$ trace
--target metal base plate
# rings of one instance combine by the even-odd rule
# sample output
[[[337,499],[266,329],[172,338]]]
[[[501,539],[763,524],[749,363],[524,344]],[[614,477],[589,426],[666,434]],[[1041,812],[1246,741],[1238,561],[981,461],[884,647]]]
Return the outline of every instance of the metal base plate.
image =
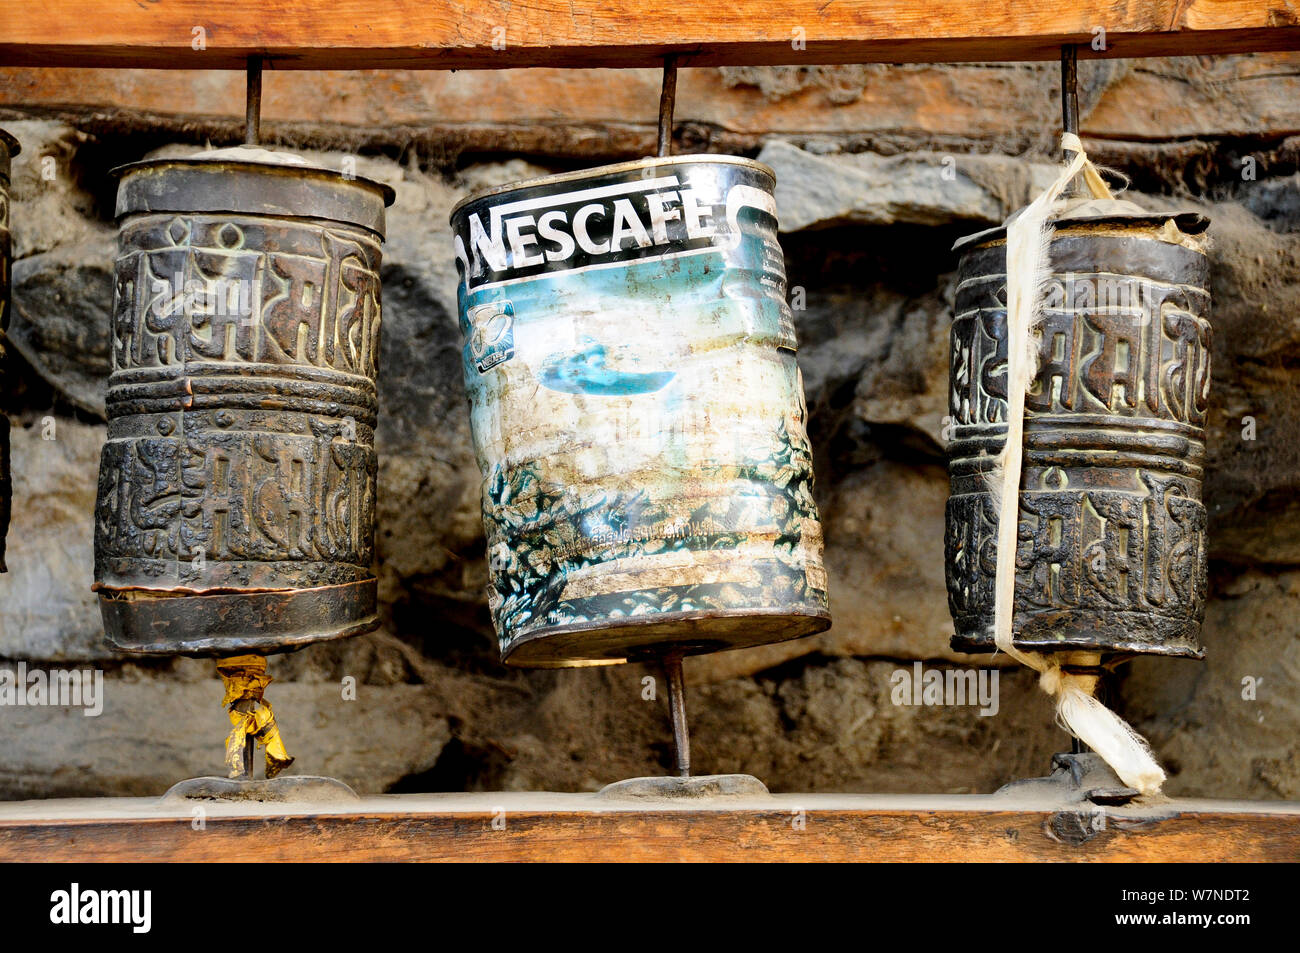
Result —
[[[243,780],[212,776],[189,779],[173,785],[162,797],[160,803],[167,804],[190,801],[257,802],[347,802],[360,800],[358,796],[348,785],[335,779],[319,776],[284,776],[272,779]]]
[[[729,797],[767,797],[771,794],[764,784],[754,776],[741,774],[728,774],[691,777],[645,777],[629,779],[607,785],[596,794],[599,798],[620,799],[684,799]]]
[[[1097,804],[1125,804],[1137,797],[1140,792],[1126,786],[1116,775],[1113,769],[1095,752],[1078,753],[1056,753],[1052,760],[1052,774],[1047,777],[1023,779],[1008,783],[996,792],[996,796],[1046,795],[1064,802],[1091,802]]]

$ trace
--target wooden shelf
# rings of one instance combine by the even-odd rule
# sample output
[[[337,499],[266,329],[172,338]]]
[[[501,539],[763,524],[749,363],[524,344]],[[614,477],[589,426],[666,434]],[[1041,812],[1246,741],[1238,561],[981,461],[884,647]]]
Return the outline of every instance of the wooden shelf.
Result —
[[[611,0],[413,0],[379,4],[361,0],[158,0],[145,4],[115,0],[66,0],[53,4],[0,0],[0,65],[217,69],[242,68],[249,54],[265,55],[272,69],[627,67],[656,65],[668,51],[682,54],[682,65],[1004,61],[1056,59],[1062,43],[1081,43],[1081,56],[1177,56],[1300,49],[1300,19],[1292,8],[1263,0],[1044,0],[1028,4],[1019,0],[790,0],[781,3]],[[1106,30],[1106,50],[1090,47],[1097,27]]]
[[[620,801],[582,794],[487,793],[383,796],[334,805],[244,805],[209,802],[163,806],[153,799],[50,800],[0,804],[0,861],[289,861],[1067,861],[1300,861],[1300,802],[1168,801],[1143,807],[1083,808],[1009,796],[774,795],[770,798]]]
[[[0,0],[0,66],[171,69],[242,69],[250,55],[265,56],[267,68],[307,70],[649,67],[676,53],[682,66],[1055,60],[1063,43],[1080,44],[1081,57],[1179,56],[1300,50],[1300,17],[1289,7],[1259,0],[985,0],[787,0],[783,3],[607,0],[401,0],[383,4],[353,0],[67,0],[48,6],[25,0]],[[154,799],[53,800],[0,804],[0,861],[353,861],[357,860],[760,861],[1300,861],[1300,802],[1174,801],[1100,809],[1008,796],[776,795],[768,798],[619,801],[586,794],[491,793],[386,796],[336,804],[276,805],[216,803],[163,805]],[[1098,27],[1105,30],[1105,50],[1090,46]]]

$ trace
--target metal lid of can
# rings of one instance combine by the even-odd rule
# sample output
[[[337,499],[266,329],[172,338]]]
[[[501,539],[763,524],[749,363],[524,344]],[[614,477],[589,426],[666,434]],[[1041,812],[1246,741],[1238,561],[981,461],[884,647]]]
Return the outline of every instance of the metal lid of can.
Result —
[[[1173,222],[1184,234],[1195,235],[1205,232],[1210,222],[1209,217],[1196,210],[1165,212],[1155,212],[1144,209],[1130,201],[1122,199],[1099,199],[1084,196],[1068,200],[1060,213],[1052,221],[1056,225],[1096,224],[1146,224],[1156,228],[1167,222]],[[1002,224],[961,238],[954,243],[952,250],[957,251],[1005,238],[1007,227],[1025,211],[1022,207],[1011,214]]]
[[[491,197],[542,186],[585,180],[606,175],[615,175],[662,166],[693,164],[725,164],[746,166],[768,176],[775,184],[776,174],[771,167],[755,160],[737,156],[713,154],[696,154],[656,157],[651,157],[547,176],[541,176],[478,190],[463,198],[454,205],[449,214],[451,221],[467,205]]]
[[[292,153],[274,152],[253,145],[206,151],[189,156],[151,159],[127,164],[110,171],[119,181],[115,213],[117,217],[140,212],[225,213],[326,219],[358,225],[383,236],[385,229],[384,208],[392,204],[396,192],[385,183],[312,164],[303,157]]]
[[[274,165],[284,165],[300,167],[312,167],[305,157],[293,152],[277,152],[255,145],[245,145],[206,150],[187,156],[186,158],[205,161],[242,161],[257,162]],[[313,166],[328,171],[325,166]]]

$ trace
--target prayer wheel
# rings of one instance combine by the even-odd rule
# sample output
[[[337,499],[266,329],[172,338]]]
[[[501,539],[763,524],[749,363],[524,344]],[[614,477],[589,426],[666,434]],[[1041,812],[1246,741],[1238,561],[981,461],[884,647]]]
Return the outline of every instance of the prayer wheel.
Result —
[[[1026,396],[1012,644],[1023,650],[1201,657],[1199,637],[1207,590],[1206,511],[1200,499],[1210,376],[1209,273],[1204,243],[1209,220],[1197,213],[1150,213],[1127,201],[1075,198],[1055,221],[1042,316],[1034,333],[1038,371]],[[988,479],[1006,435],[1007,299],[1005,226],[962,239],[951,343],[949,410],[954,426],[949,452],[951,491],[946,513],[946,572],[956,651],[992,652],[998,512]]]
[[[20,147],[17,139],[0,129],[0,395],[6,392],[5,372],[6,368],[5,337],[11,306],[11,242],[9,226],[10,186],[11,159],[19,153]],[[5,542],[10,518],[12,489],[10,463],[9,423],[7,418],[0,412],[0,572],[6,571],[5,556]]]
[[[119,231],[112,337],[112,371],[107,391],[108,439],[101,457],[95,532],[95,585],[109,642],[128,653],[210,656],[260,655],[368,631],[376,626],[376,583],[372,570],[377,465],[373,439],[380,326],[380,261],[390,187],[257,148],[241,147],[120,167],[116,212]]]
[[[830,624],[805,406],[777,227],[772,170],[750,160],[714,155],[653,158],[529,181],[475,194],[452,210],[464,368],[476,455],[483,475],[482,504],[489,559],[489,604],[503,659],[513,665],[544,667],[599,664],[707,652],[785,640],[821,631]]]

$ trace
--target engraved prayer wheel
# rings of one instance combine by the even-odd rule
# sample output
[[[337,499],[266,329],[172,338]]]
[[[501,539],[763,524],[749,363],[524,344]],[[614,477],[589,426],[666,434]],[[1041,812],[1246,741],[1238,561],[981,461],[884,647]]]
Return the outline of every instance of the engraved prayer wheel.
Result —
[[[107,389],[108,437],[101,458],[95,533],[95,580],[108,639],[116,648],[135,653],[227,656],[247,652],[264,654],[371,630],[377,625],[373,551],[376,462],[373,438],[377,409],[376,376],[380,329],[380,268],[385,206],[394,198],[390,187],[305,163],[299,157],[243,147],[121,167],[116,209],[119,232],[112,338],[112,372]]]
[[[824,630],[830,624],[804,399],[777,227],[772,170],[753,161],[721,156],[685,156],[642,160],[515,184],[470,196],[450,213],[459,271],[459,313],[476,456],[483,474],[482,504],[489,559],[489,603],[503,659],[513,665],[543,667],[612,663],[666,654],[692,654],[786,640]]]
[[[6,367],[5,336],[11,308],[11,241],[9,223],[11,159],[21,151],[17,139],[0,129],[0,394],[6,393]],[[9,423],[7,418],[0,412],[0,572],[6,571],[5,556],[5,541],[10,520],[12,487],[10,464]]]
[[[1074,200],[1057,221],[1050,245],[1050,275],[1035,339],[1039,370],[1026,398],[1013,632],[1015,645],[1023,649],[1201,657],[1199,637],[1207,589],[1206,511],[1200,500],[1210,373],[1209,277],[1204,235],[1209,220],[1197,213],[1157,214],[1117,200]],[[954,426],[949,452],[951,491],[946,513],[946,574],[956,651],[992,652],[997,511],[987,480],[1006,433],[1006,227],[964,238],[955,245],[961,254],[950,350],[950,410]]]

